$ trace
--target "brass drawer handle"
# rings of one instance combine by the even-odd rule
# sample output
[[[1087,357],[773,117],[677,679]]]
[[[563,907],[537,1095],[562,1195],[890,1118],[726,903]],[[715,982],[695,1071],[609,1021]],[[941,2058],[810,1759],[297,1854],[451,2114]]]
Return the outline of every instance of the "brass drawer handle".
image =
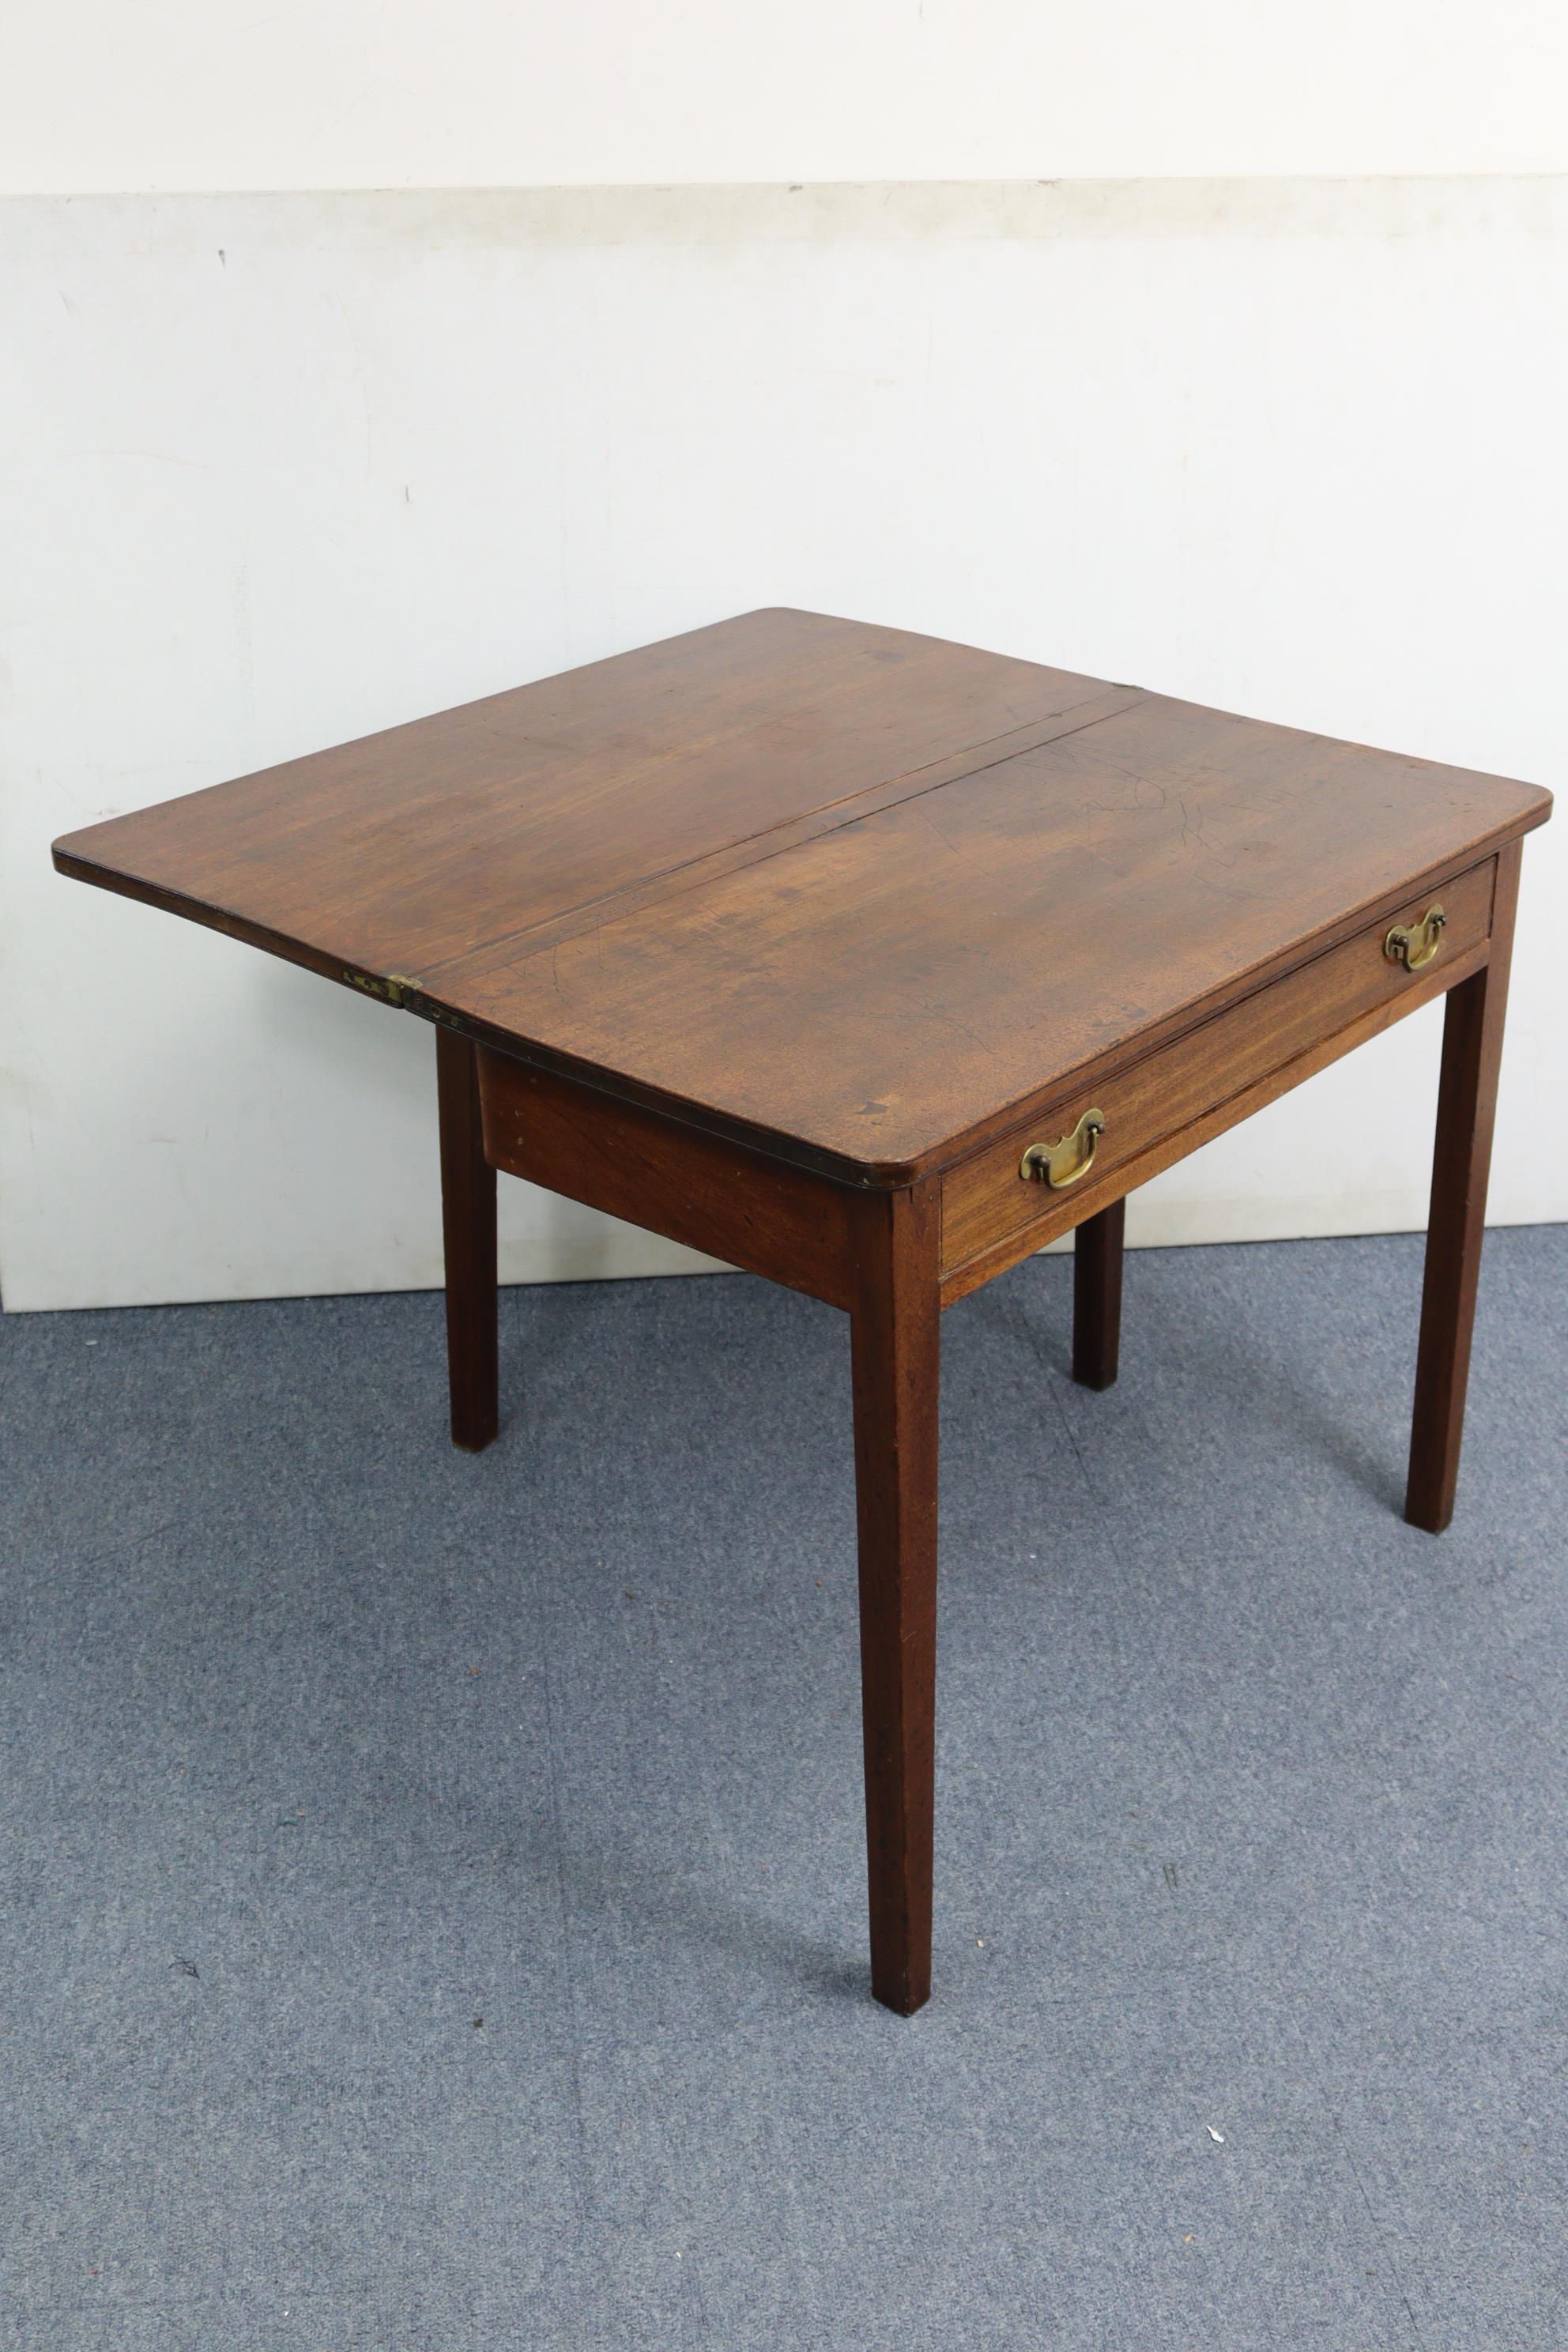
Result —
[[[1416,926],[1394,928],[1388,932],[1384,944],[1384,952],[1388,959],[1403,965],[1407,971],[1414,972],[1429,964],[1436,954],[1440,935],[1447,920],[1442,905],[1434,905]]]
[[[1054,1145],[1032,1144],[1024,1152],[1019,1168],[1020,1178],[1044,1181],[1054,1189],[1063,1189],[1080,1181],[1093,1166],[1098,1139],[1106,1128],[1105,1114],[1097,1108],[1086,1111],[1073,1129]]]

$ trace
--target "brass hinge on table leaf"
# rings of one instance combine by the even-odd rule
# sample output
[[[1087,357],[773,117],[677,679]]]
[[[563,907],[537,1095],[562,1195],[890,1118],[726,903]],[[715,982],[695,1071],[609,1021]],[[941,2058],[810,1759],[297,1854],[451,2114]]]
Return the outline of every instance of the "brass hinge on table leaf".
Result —
[[[345,969],[342,973],[342,981],[378,1000],[408,1011],[433,1023],[457,1030],[461,1034],[468,1034],[462,1017],[423,993],[423,983],[417,977],[393,972],[384,979]]]
[[[344,982],[359,990],[392,1005],[401,1007],[405,1001],[405,991],[417,990],[421,983],[414,977],[395,973],[381,979],[345,969],[342,974]]]

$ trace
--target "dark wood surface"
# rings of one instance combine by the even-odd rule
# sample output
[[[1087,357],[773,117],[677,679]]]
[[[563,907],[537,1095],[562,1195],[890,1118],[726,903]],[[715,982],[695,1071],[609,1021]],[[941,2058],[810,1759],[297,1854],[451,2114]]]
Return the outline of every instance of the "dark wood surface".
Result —
[[[491,1049],[479,1049],[485,1149],[493,1164],[506,1172],[841,1307],[850,1307],[855,1294],[851,1217],[855,1196],[844,1186],[552,1072],[540,1070]]]
[[[934,1780],[934,1692],[936,1662],[939,1307],[937,1194],[931,1181],[906,1191],[868,1193],[856,1202],[857,1293],[851,1314],[864,1759],[872,1984],[876,1998],[904,2015],[914,2012],[931,1990]]]
[[[1124,1247],[1125,1199],[1119,1199],[1078,1226],[1075,1233],[1074,1303],[1072,1371],[1077,1383],[1102,1391],[1114,1384],[1119,1370]]]
[[[1448,1526],[1454,1508],[1479,1276],[1521,860],[1517,845],[1501,854],[1499,866],[1489,961],[1447,995],[1416,1370],[1405,1517],[1413,1524],[1436,1534]]]
[[[1384,953],[1390,916],[1296,968],[1224,1013],[1195,1022],[1167,1045],[1098,1066],[1047,1108],[949,1171],[943,1187],[943,1266],[953,1276],[973,1264],[986,1279],[998,1266],[994,1253],[1016,1234],[1019,1255],[1047,1241],[1260,1105],[1252,1089],[1267,1084],[1272,1098],[1363,1038],[1367,1020],[1392,1021],[1421,1005],[1486,956],[1495,861],[1489,861],[1402,905],[1397,913],[1413,919],[1439,899],[1450,918],[1432,964],[1412,973]],[[1058,1193],[1019,1177],[1021,1154],[1031,1141],[1055,1142],[1091,1106],[1103,1111],[1105,1122],[1089,1174],[1071,1192]]]
[[[653,891],[679,887],[701,861],[763,853],[779,835],[860,793],[915,788],[933,761],[972,765],[973,747],[1053,732],[1103,707],[1102,682],[899,632],[776,609],[762,611],[559,675],[85,829],[58,844],[62,863],[189,902],[180,909],[341,968],[427,977],[476,951],[554,935]]]
[[[998,1129],[1075,1071],[1215,1008],[1546,817],[1550,796],[1533,787],[1321,738],[962,646],[806,613],[762,612],[90,828],[56,845],[61,869],[167,905],[331,973],[360,978],[489,1041],[855,1181],[905,1184]]]
[[[485,1155],[475,1046],[455,1033],[438,1029],[436,1034],[451,1428],[454,1444],[468,1451],[482,1450],[499,1433],[496,1172]]]

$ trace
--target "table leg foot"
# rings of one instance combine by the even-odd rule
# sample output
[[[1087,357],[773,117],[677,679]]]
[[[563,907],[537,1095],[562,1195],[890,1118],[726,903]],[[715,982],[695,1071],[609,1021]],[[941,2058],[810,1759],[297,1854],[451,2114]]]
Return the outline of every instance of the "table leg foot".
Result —
[[[1098,1391],[1108,1390],[1118,1379],[1126,1200],[1121,1199],[1079,1225],[1074,1234],[1074,1309],[1072,1374],[1076,1382]]]
[[[866,1196],[860,1214],[857,1300],[851,1315],[859,1575],[859,1602],[872,1985],[877,2000],[905,2016],[923,2006],[931,1990],[937,1551],[937,1438],[940,1311],[937,1206],[933,1187]]]
[[[1518,843],[1499,857],[1489,961],[1447,995],[1405,1517],[1409,1523],[1436,1534],[1448,1527],[1454,1509],[1483,1230],[1520,860]]]
[[[467,1451],[480,1451],[495,1438],[499,1428],[496,1175],[485,1160],[481,1129],[476,1048],[467,1037],[440,1026],[436,1031],[451,1430],[454,1444]]]

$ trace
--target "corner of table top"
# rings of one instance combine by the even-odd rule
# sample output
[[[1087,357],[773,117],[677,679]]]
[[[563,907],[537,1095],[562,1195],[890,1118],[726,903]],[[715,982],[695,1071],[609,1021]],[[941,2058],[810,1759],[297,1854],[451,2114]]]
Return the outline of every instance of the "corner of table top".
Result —
[[[1548,822],[1554,811],[1554,795],[1550,789],[1527,783],[1521,788],[1531,796],[1531,802],[1515,830],[1517,838]]]

